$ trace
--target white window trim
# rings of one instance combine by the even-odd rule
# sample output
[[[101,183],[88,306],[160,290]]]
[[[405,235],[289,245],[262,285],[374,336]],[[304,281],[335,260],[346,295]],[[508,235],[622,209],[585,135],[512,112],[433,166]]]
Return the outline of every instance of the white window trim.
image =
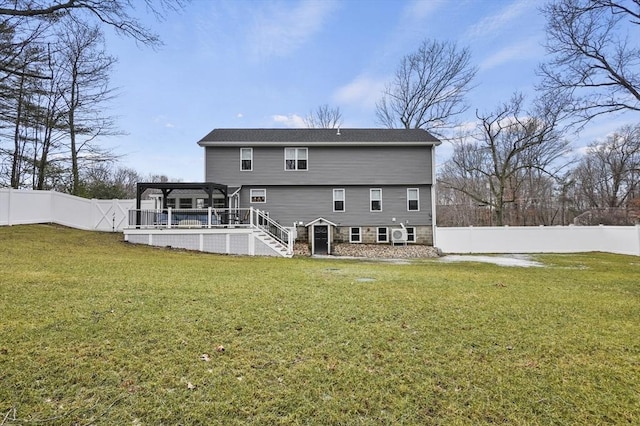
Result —
[[[369,202],[370,212],[382,212],[383,210],[382,198],[383,196],[382,192],[382,188],[370,188],[370,200]],[[373,199],[373,195],[374,191],[379,191],[380,195],[380,200],[379,198],[380,205],[380,209],[378,210],[374,210],[372,209],[372,205],[373,201],[379,201]]]
[[[420,211],[420,193],[419,188],[407,188],[407,211]],[[417,201],[417,209],[413,209],[413,210],[409,208],[410,202],[409,194],[409,192],[415,190],[417,194],[417,198],[414,200]]]
[[[243,147],[245,148],[240,148],[240,171],[253,171],[253,148],[247,147]],[[251,167],[248,169],[243,169],[243,158],[242,154],[243,150],[249,150],[250,154]]]
[[[260,188],[256,188],[254,189],[250,189],[250,203],[254,204],[259,203],[266,203],[267,193],[266,194],[266,189]],[[262,191],[264,195],[264,200],[262,201],[253,201],[254,196],[260,196],[258,195],[254,195],[255,191],[256,193],[258,191]]]
[[[407,242],[411,243],[415,243],[416,241],[416,228],[414,227],[406,227],[407,231],[407,235],[409,239],[409,237],[410,235],[413,236],[413,240],[407,240]],[[411,234],[408,232],[409,229],[412,229],[413,231]]]
[[[346,193],[345,189],[341,188],[335,188],[332,190],[333,198],[333,212],[345,212],[346,210]],[[342,201],[343,203],[343,209],[341,210],[336,210],[335,205],[336,207],[336,201]],[[337,199],[336,198],[336,191],[341,192],[342,194],[342,198],[341,200]]]
[[[284,147],[284,170],[288,172],[292,172],[299,171],[305,172],[309,170],[309,156],[307,147]],[[298,163],[299,159],[298,152],[303,149],[306,153],[306,169],[298,169]],[[294,150],[294,159],[293,157],[295,167],[292,169],[287,169],[287,150]]]
[[[352,243],[361,243],[362,241],[362,228],[360,227],[349,227],[349,242]],[[352,229],[357,229],[360,231],[358,232],[359,240],[357,241],[353,240],[352,236]]]
[[[381,243],[388,243],[389,241],[389,228],[387,227],[377,227],[376,230],[376,242]],[[380,237],[380,231],[381,229],[385,229],[386,230],[385,237],[386,235],[386,239],[385,240],[381,240]]]

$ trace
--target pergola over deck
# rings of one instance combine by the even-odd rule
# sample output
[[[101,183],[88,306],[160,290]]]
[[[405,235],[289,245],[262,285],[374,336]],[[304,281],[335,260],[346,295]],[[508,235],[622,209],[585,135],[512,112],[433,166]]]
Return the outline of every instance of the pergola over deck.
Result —
[[[208,194],[209,206],[213,206],[213,195],[214,191],[218,191],[223,195],[224,203],[224,207],[228,208],[228,186],[211,182],[145,182],[143,183],[137,183],[136,209],[139,211],[141,208],[141,202],[142,194],[148,189],[157,189],[161,191],[163,196],[163,209],[167,209],[167,199],[173,190],[200,190]]]

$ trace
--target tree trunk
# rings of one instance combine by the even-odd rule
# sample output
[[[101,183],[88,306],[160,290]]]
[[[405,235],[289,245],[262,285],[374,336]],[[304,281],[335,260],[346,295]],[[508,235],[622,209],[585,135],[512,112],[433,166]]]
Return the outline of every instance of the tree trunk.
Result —
[[[22,114],[24,82],[24,77],[21,77],[18,92],[16,115],[14,131],[14,149],[12,161],[12,168],[10,186],[15,189],[19,189],[20,183],[21,168],[22,154],[21,156],[22,148],[20,141],[20,130]]]

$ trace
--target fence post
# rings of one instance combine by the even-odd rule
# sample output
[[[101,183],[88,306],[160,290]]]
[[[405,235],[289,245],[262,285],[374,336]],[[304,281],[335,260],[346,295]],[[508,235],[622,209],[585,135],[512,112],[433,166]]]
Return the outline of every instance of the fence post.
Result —
[[[7,212],[7,224],[8,226],[12,226],[11,214],[12,210],[11,212],[12,206],[11,208],[12,194],[13,188],[9,187],[8,189],[8,193]]]
[[[168,210],[167,217],[167,228],[170,229],[171,229],[172,217],[172,208],[170,207],[168,207],[167,212]]]
[[[97,204],[97,199],[93,198],[90,201],[90,219],[89,217],[90,222],[89,229],[96,229],[97,225],[95,218],[95,212],[98,208]]]
[[[250,221],[250,225],[253,229],[254,225],[254,209],[251,205],[250,208],[250,213],[249,217]]]
[[[292,230],[288,230],[287,232],[288,254],[293,254],[294,250],[295,237],[294,235],[293,228]]]
[[[212,208],[210,205],[208,208],[208,222],[207,226],[210,230],[212,223]]]

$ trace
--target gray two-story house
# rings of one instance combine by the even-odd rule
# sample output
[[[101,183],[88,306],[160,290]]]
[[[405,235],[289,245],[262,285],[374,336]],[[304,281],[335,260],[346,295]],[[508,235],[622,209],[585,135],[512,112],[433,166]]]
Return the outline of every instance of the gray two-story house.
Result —
[[[283,226],[297,229],[297,240],[308,240],[313,254],[331,252],[332,245],[338,242],[363,243],[396,243],[433,245],[433,229],[435,222],[434,194],[435,172],[435,148],[441,142],[426,131],[418,129],[214,129],[197,143],[205,149],[205,181],[228,185],[227,204],[233,208],[256,208],[266,212]]]

